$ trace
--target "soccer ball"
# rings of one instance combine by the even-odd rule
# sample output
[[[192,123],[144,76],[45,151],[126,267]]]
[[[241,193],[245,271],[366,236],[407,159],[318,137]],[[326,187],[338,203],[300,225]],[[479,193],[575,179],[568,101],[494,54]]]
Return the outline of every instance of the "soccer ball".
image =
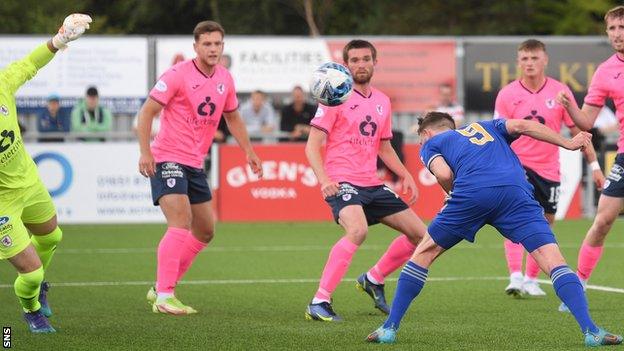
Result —
[[[313,72],[312,79],[310,83],[310,91],[312,96],[320,103],[327,106],[336,106],[345,102],[351,95],[353,88],[353,79],[348,69],[342,65],[333,62],[329,62],[322,65]]]

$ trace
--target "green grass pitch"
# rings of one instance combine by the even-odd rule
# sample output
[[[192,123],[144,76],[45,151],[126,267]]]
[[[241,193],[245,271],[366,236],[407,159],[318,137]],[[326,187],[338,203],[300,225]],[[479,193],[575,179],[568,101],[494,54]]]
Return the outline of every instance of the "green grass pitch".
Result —
[[[340,227],[331,223],[220,223],[213,242],[198,258],[176,291],[180,299],[200,311],[197,315],[177,317],[152,313],[144,297],[155,275],[156,248],[165,227],[161,225],[63,225],[65,237],[46,276],[52,285],[49,299],[54,312],[51,322],[59,332],[54,335],[30,335],[23,320],[12,288],[15,272],[8,262],[0,262],[0,326],[12,326],[12,348],[18,350],[378,350],[561,350],[583,349],[582,336],[572,316],[557,312],[558,301],[550,285],[542,284],[548,297],[516,300],[504,295],[507,273],[501,237],[489,226],[479,233],[475,244],[463,243],[440,257],[430,270],[429,280],[420,296],[415,300],[403,321],[396,345],[371,345],[364,342],[366,336],[385,320],[366,295],[354,289],[354,279],[376,262],[395,234],[381,225],[372,227],[367,240],[356,254],[345,279],[334,294],[334,309],[346,319],[339,324],[304,321],[304,310],[316,289],[319,277],[330,248],[341,235]],[[624,332],[624,280],[622,222],[618,221],[612,230],[601,261],[589,284],[617,288],[613,291],[587,290],[591,312],[599,325],[618,333]],[[565,256],[574,270],[579,245],[591,221],[560,221],[554,228]],[[391,303],[397,276],[395,272],[387,283],[387,295]]]

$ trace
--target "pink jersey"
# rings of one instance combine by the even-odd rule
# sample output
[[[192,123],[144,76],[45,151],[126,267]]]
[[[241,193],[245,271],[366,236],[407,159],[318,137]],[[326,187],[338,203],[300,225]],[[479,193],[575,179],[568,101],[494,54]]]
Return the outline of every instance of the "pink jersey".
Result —
[[[196,168],[201,168],[216,131],[223,112],[230,112],[236,110],[238,106],[234,83],[230,74],[224,67],[217,65],[212,75],[207,76],[199,70],[194,60],[188,60],[176,64],[163,74],[148,95],[163,106],[159,131],[151,146],[152,153],[156,162],[172,161]]]
[[[314,127],[324,131],[327,135],[325,150],[324,168],[329,178],[335,182],[348,182],[358,186],[373,186],[383,184],[376,172],[377,157],[381,140],[388,140],[392,138],[392,123],[390,99],[379,90],[371,88],[370,96],[365,96],[354,90],[349,99],[339,106],[333,107],[319,105],[315,116],[310,123]]]
[[[590,105],[597,107],[602,107],[605,103],[606,98],[611,98],[615,104],[616,110],[616,117],[618,118],[620,126],[620,134],[618,142],[618,153],[624,152],[624,73],[624,61],[615,54],[598,66],[592,78],[584,103]]]
[[[552,78],[546,77],[545,83],[535,94],[529,90],[517,79],[506,86],[498,93],[495,104],[495,118],[516,119],[524,119],[540,122],[556,132],[560,132],[562,124],[574,128],[574,124],[566,110],[554,100],[559,91],[565,90],[569,96],[573,96],[570,90],[567,86]],[[560,181],[560,167],[558,146],[534,139],[528,136],[522,136],[512,143],[511,147],[519,158],[523,166],[532,170],[542,177],[552,181]],[[573,98],[571,103],[576,104]]]

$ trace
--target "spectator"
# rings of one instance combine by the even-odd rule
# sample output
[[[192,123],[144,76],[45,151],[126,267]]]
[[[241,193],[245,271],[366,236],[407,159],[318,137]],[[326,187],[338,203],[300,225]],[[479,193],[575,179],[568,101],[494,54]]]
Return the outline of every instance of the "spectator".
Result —
[[[86,97],[78,102],[73,108],[71,114],[71,130],[74,132],[107,132],[112,130],[112,116],[111,111],[99,104],[99,96],[97,88],[91,85],[86,92]],[[79,140],[90,141],[104,141],[104,138],[83,138]]]
[[[436,111],[441,112],[448,113],[454,120],[457,127],[463,125],[464,119],[464,108],[460,105],[454,100],[454,94],[452,86],[450,84],[444,83],[439,86],[439,90],[440,100],[438,104],[435,108]]]
[[[316,111],[316,106],[307,103],[305,94],[303,90],[300,86],[295,86],[292,91],[292,103],[283,107],[281,111],[280,129],[281,131],[290,133],[289,138],[280,139],[283,141],[306,141],[310,130],[310,122],[314,116]]]
[[[266,94],[259,90],[251,92],[251,98],[241,105],[240,110],[242,117],[245,122],[248,132],[252,136],[256,136],[256,138],[251,138],[255,141],[259,140],[258,134],[272,132],[275,128],[275,113],[273,108],[266,98]]]
[[[60,107],[60,97],[56,94],[52,94],[48,96],[46,109],[37,114],[37,126],[38,132],[43,134],[47,133],[70,132],[70,118],[68,109]],[[64,137],[47,137],[44,135],[37,140],[40,142],[64,142]]]

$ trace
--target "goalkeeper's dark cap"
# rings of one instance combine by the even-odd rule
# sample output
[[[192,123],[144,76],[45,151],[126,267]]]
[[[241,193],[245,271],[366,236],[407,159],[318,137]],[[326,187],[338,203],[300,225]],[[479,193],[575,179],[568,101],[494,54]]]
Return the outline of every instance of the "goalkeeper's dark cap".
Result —
[[[86,93],[87,96],[99,96],[97,88],[95,86],[91,86],[87,88]]]

